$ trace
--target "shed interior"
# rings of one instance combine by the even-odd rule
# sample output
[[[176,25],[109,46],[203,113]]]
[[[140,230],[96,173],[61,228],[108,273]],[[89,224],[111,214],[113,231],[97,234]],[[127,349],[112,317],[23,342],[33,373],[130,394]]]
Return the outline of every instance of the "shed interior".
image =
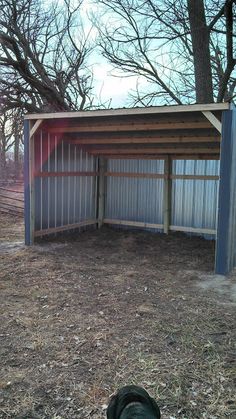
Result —
[[[228,102],[223,104],[168,106],[143,108],[38,114],[30,114],[25,117],[24,141],[25,145],[25,206],[26,244],[32,244],[36,237],[78,228],[85,229],[92,225],[100,227],[104,224],[136,228],[144,228],[167,233],[171,230],[200,234],[210,238],[215,237],[217,230],[220,160],[222,136],[222,114],[230,112],[231,106]]]

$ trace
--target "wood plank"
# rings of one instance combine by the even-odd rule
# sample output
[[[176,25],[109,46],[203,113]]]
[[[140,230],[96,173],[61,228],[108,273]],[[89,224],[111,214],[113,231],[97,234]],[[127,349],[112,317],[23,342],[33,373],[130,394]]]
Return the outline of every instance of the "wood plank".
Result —
[[[163,224],[155,224],[151,223],[139,222],[126,220],[110,219],[106,219],[106,217],[103,221],[104,225],[105,224],[122,225],[136,227],[148,228],[153,229],[151,228],[157,229],[161,229],[163,228]]]
[[[43,121],[42,119],[38,119],[32,127],[31,126],[30,133],[30,140],[32,137],[36,132],[38,128],[39,128]]]
[[[98,211],[97,209],[98,217],[98,228],[101,228],[103,222],[105,210],[105,206],[106,182],[104,174],[106,170],[107,164],[106,160],[105,159],[100,157],[98,161],[99,169],[98,188]]]
[[[219,180],[219,176],[211,175],[170,175],[170,178],[174,180],[180,179],[185,180]]]
[[[163,201],[163,211],[164,229],[164,233],[167,234],[169,233],[169,226],[171,222],[171,209],[172,189],[171,175],[172,171],[172,162],[170,157],[168,156],[164,163],[164,172],[165,178],[164,182]]]
[[[164,174],[152,173],[142,173],[122,172],[104,172],[104,177],[112,177],[143,178],[147,178],[162,179],[166,178]],[[99,172],[36,172],[34,177],[44,177],[42,178],[53,177],[82,176],[99,176]],[[170,179],[201,180],[219,180],[219,176],[203,175],[170,175]],[[0,197],[2,196],[0,193]]]
[[[185,112],[195,112],[225,110],[230,109],[230,103],[225,102],[225,103],[198,104],[188,105],[177,105],[163,106],[136,108],[107,109],[105,110],[81,111],[71,112],[43,113],[37,114],[27,114],[24,118],[29,120],[36,119],[52,119],[69,118],[96,117],[94,116],[102,117],[113,116],[128,115],[163,114],[167,114]]]
[[[97,223],[97,219],[89,219],[91,220],[86,220],[78,223],[70,224],[62,226],[45,229],[36,231],[35,230],[34,237],[39,237],[45,235],[51,234],[53,233],[65,231],[78,228],[85,226],[92,225]]]
[[[180,122],[165,122],[167,123],[153,121],[155,122],[151,122],[143,123],[137,122],[130,124],[125,123],[121,122],[117,122],[117,124],[109,124],[105,123],[102,125],[98,125],[94,124],[73,126],[57,127],[48,128],[47,132],[58,134],[89,132],[111,132],[130,131],[135,132],[139,131],[166,130],[192,129],[205,129],[212,128],[212,124],[208,121],[204,121]]]
[[[187,227],[171,225],[169,228],[172,231],[176,231],[185,232],[194,233],[207,234],[214,235],[216,234],[216,230],[215,229],[197,228],[191,227]]]
[[[137,155],[128,154],[122,156],[114,154],[111,154],[107,156],[107,158],[112,159],[120,160],[120,159],[124,160],[125,159],[132,159],[153,160],[164,160],[167,156],[167,154],[153,154],[148,156],[148,155],[141,154],[137,156]],[[219,153],[217,154],[194,154],[179,155],[171,154],[170,157],[174,160],[218,160],[220,159],[220,155]]]
[[[99,174],[99,172],[91,172],[87,171],[81,172],[83,171],[78,171],[76,172],[37,172],[35,173],[35,177],[59,177],[78,176],[98,176]]]
[[[114,154],[119,155],[131,154],[135,155],[150,154],[207,154],[216,154],[221,151],[217,148],[204,147],[200,148],[172,148],[174,147],[166,148],[158,148],[160,147],[152,148],[146,148],[140,147],[138,148],[105,148],[101,149],[91,148],[90,150],[86,149],[90,154],[94,155],[109,156],[109,154],[114,155]]]
[[[209,120],[213,127],[214,126],[221,134],[222,130],[222,125],[220,119],[219,121],[212,112],[206,111],[207,112],[202,112],[205,117]]]
[[[158,134],[152,137],[148,136],[144,137],[123,137],[121,136],[117,137],[113,137],[109,136],[109,138],[104,137],[100,138],[97,137],[93,138],[80,138],[74,139],[66,138],[66,140],[72,144],[85,145],[102,144],[106,144],[110,145],[115,144],[146,144],[148,143],[153,144],[164,143],[162,144],[169,143],[180,143],[178,144],[187,143],[191,144],[198,143],[209,143],[220,144],[220,136],[172,136],[168,137],[164,136],[159,136]]]
[[[150,173],[140,173],[122,172],[106,172],[105,171],[104,176],[111,177],[115,177],[140,178],[149,178],[160,179],[164,179],[164,174]]]
[[[33,135],[29,140],[29,178],[30,198],[30,244],[32,245],[34,242],[35,216],[35,179],[34,175],[35,167],[35,139]],[[32,123],[30,120],[30,132],[31,130]]]

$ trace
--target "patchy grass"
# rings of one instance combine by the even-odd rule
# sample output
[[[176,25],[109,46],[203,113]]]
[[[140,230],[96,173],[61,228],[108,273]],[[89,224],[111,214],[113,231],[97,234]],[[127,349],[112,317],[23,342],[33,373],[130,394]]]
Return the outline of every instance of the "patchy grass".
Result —
[[[92,417],[96,419],[105,417],[105,407],[111,394],[124,384],[133,383],[144,386],[156,399],[160,406],[163,419],[178,418],[195,419],[236,418],[235,386],[236,382],[235,327],[235,300],[230,290],[235,287],[235,276],[225,280],[227,284],[226,289],[221,277],[221,290],[213,285],[214,243],[200,238],[191,238],[180,234],[158,235],[142,232],[114,231],[106,228],[52,241],[42,241],[30,249],[23,246],[23,223],[8,216],[0,215],[0,311],[1,316],[0,341],[0,418],[46,418],[55,419]]]

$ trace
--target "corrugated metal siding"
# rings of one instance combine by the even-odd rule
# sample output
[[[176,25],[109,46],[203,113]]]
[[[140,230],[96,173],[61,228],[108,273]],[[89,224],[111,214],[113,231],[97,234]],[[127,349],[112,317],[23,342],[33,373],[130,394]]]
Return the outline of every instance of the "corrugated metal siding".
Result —
[[[223,113],[222,122],[222,128],[221,156],[220,177],[219,206],[216,251],[216,260],[215,269],[216,273],[225,275],[231,271],[236,265],[236,144],[235,140],[236,134],[236,109],[232,106],[232,110]]]
[[[83,176],[78,177],[74,176],[59,176],[61,177],[35,178],[35,231],[39,230],[77,223],[89,219],[96,218],[95,195],[96,197],[96,177],[92,176],[87,177]],[[45,172],[62,172],[85,171],[96,171],[96,159],[81,150],[75,145],[71,145],[62,141],[57,147],[55,135],[50,137],[43,138],[35,160],[41,160],[40,164],[36,162],[40,169]],[[50,154],[46,153],[45,149],[50,150]],[[46,156],[42,160],[42,155]]]
[[[218,180],[185,180],[180,179],[172,181],[172,217],[171,224],[178,226],[182,226],[199,228],[216,229],[216,217],[218,193]],[[182,160],[173,161],[172,174],[193,175],[219,175],[219,161],[212,160],[210,161],[190,160],[188,161]]]
[[[115,177],[109,177],[107,180],[107,197],[105,211],[105,218],[135,221],[139,221],[159,224],[163,224],[163,187],[164,181],[161,179],[147,179]],[[183,180],[180,179],[172,181],[172,215],[171,224],[177,226],[212,229],[216,229],[216,216],[218,193],[218,180]],[[115,160],[112,159],[108,161],[108,171],[121,172],[146,173],[156,173],[160,174],[164,172],[164,160]],[[182,175],[219,175],[219,161],[215,161],[193,160],[189,161],[183,160],[174,160],[173,163],[172,173]]]
[[[163,179],[144,179],[136,178],[114,177],[108,177],[107,182],[107,196],[105,208],[105,218],[126,220],[160,224],[163,222],[163,213],[162,209],[163,201]],[[150,160],[122,160],[110,159],[108,162],[108,171],[115,172],[146,173],[163,173],[164,167],[164,161]]]

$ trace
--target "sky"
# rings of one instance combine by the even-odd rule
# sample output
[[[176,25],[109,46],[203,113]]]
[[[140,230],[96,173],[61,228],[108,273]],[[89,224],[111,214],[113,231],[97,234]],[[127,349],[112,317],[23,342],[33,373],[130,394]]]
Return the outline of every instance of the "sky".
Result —
[[[135,90],[137,82],[137,77],[124,75],[126,76],[121,77],[117,75],[111,65],[103,58],[99,52],[96,52],[91,55],[90,61],[93,69],[94,81],[94,86],[100,101],[110,107],[116,108],[123,107],[128,105],[128,91]],[[91,0],[84,0],[80,12],[84,27],[85,32],[89,32],[91,37],[95,38],[97,34],[95,29],[92,25],[87,16],[92,13],[96,13],[96,7]]]

